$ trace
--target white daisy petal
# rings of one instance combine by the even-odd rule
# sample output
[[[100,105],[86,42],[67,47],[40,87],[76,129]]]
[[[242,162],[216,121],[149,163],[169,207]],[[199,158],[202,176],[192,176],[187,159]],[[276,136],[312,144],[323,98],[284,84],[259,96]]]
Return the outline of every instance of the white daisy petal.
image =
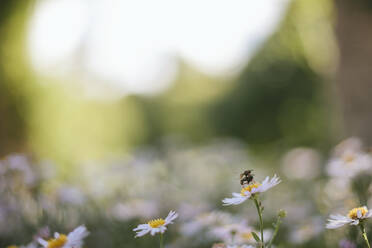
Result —
[[[86,228],[85,226],[80,226],[76,228],[69,234],[68,233],[67,240],[68,238],[67,246],[76,247],[81,247],[83,244],[83,239],[89,235],[89,233]]]
[[[173,224],[173,220],[177,218],[178,216],[178,214],[174,211],[170,211],[170,212],[166,218],[165,221],[165,225],[172,224]]]
[[[240,204],[248,199],[249,199],[249,197],[243,196],[242,197],[241,195],[236,197],[230,198],[226,198],[222,201],[224,206],[232,205],[236,205]]]
[[[44,247],[47,247],[48,246],[48,242],[45,240],[41,238],[37,238],[39,239],[36,241],[40,242],[38,243]]]
[[[354,225],[358,225],[359,224],[359,220],[354,220],[349,224]]]
[[[151,231],[151,229],[145,229],[139,232],[138,231],[135,237],[141,237],[145,235]]]

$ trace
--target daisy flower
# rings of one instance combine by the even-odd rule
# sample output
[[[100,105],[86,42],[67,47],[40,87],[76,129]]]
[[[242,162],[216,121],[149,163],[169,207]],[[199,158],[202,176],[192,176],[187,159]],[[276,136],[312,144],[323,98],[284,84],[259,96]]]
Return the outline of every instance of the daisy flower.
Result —
[[[359,224],[366,219],[371,217],[372,215],[372,211],[368,210],[366,206],[362,206],[364,207],[353,208],[355,209],[350,210],[347,216],[341,215],[340,214],[334,215],[330,215],[330,219],[328,219],[329,223],[327,223],[326,228],[331,229],[339,228],[340,227],[346,224],[354,225],[358,225]]]
[[[66,236],[67,235],[56,233],[54,234],[54,238],[49,240],[48,241],[41,238],[38,239],[38,242],[45,248],[78,248],[82,247],[84,238],[89,235],[89,233],[86,228],[85,226],[80,226],[76,228]]]
[[[330,176],[337,177],[347,178],[351,178],[357,175],[362,172],[369,172],[372,167],[372,157],[370,154],[359,151],[349,151],[344,152],[341,154],[332,158],[327,165],[327,172]]]
[[[174,211],[170,211],[168,215],[165,219],[160,218],[149,221],[147,224],[141,224],[137,226],[138,227],[132,230],[136,232],[136,237],[140,237],[143,236],[148,233],[152,234],[150,235],[154,235],[157,233],[164,233],[168,227],[165,227],[169,224],[173,224],[173,220],[175,220],[178,216],[178,214]]]
[[[242,203],[256,194],[262,193],[275,186],[281,182],[279,178],[275,174],[271,179],[268,177],[261,183],[253,183],[249,184],[242,188],[240,193],[232,193],[233,197],[234,198],[224,198],[223,202],[225,206],[230,205],[237,205]]]

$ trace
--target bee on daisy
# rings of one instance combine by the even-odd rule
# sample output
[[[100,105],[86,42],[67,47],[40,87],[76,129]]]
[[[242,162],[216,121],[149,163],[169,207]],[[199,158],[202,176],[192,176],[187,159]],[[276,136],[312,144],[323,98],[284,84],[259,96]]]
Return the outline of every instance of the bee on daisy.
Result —
[[[370,210],[365,206],[361,207],[355,208],[349,211],[350,212],[346,215],[347,216],[338,214],[336,215],[330,215],[330,217],[326,226],[326,228],[331,229],[335,229],[343,226],[348,224],[350,225],[359,226],[362,232],[362,235],[367,245],[367,247],[370,247],[365,228],[364,223],[367,219],[372,217],[372,212],[371,208]]]
[[[38,239],[38,241],[42,247],[47,248],[81,248],[83,244],[83,239],[89,235],[89,233],[86,228],[85,226],[79,226],[67,235],[57,233],[57,231],[54,235],[54,238],[53,238],[49,240],[45,240],[41,238]]]
[[[167,229],[167,225],[172,224],[174,220],[178,217],[178,214],[174,211],[170,211],[168,215],[165,219],[160,218],[149,221],[147,224],[142,224],[138,225],[135,229],[132,230],[136,232],[136,237],[141,237],[149,233],[153,236],[158,233],[160,233],[160,248],[164,247],[163,246],[163,234]]]
[[[264,178],[266,179],[260,183],[257,183],[253,181],[248,184],[243,185],[240,193],[232,193],[233,197],[231,198],[224,198],[223,202],[225,206],[230,205],[238,205],[242,203],[251,198],[257,194],[262,193],[279,184],[282,181],[275,174],[271,179],[268,177]]]
[[[260,183],[255,182],[254,177],[252,173],[253,170],[246,170],[240,175],[241,193],[232,193],[233,197],[231,198],[226,198],[222,201],[224,206],[233,205],[238,205],[244,202],[249,199],[251,199],[254,201],[257,211],[259,219],[260,227],[260,238],[256,233],[252,232],[253,237],[257,242],[261,248],[265,248],[264,235],[263,219],[262,215],[264,209],[259,198],[259,194],[264,192],[279,184],[281,182],[280,178],[275,175],[271,178],[266,176],[265,180]],[[285,215],[279,214],[278,216],[277,223],[273,226],[275,226],[275,233],[268,244],[268,247],[271,247],[272,243],[279,228],[281,222],[281,218],[285,218]]]

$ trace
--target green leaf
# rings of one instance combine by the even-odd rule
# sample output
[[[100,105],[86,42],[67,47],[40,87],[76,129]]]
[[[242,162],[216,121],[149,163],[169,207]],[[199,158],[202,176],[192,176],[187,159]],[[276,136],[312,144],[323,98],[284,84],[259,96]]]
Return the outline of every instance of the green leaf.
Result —
[[[255,232],[251,232],[252,235],[257,242],[260,242],[260,238],[258,236]]]

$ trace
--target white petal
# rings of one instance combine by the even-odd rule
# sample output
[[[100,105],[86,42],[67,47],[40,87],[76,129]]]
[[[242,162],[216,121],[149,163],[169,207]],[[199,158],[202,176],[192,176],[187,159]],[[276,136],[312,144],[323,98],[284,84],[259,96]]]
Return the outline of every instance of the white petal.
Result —
[[[231,198],[226,198],[222,201],[224,206],[232,205],[236,205],[240,204],[250,198],[246,196],[243,196],[239,195],[239,196]]]
[[[134,227],[133,231],[137,231],[147,229],[151,227],[147,224],[142,224],[138,225],[135,229]]]
[[[145,229],[139,232],[137,232],[135,237],[140,237],[145,235],[151,231],[150,227],[149,229]]]
[[[354,220],[349,224],[354,225],[358,225],[359,224],[359,220],[357,219],[358,220]]]
[[[167,230],[166,226],[163,226],[159,227],[160,232],[163,233]]]
[[[38,240],[39,244],[43,246],[43,247],[47,247],[48,246],[48,242],[45,240],[41,238],[38,238]]]
[[[174,219],[175,219],[179,216],[178,215],[175,211],[170,211],[170,212],[166,218],[165,221],[165,225],[172,224]]]
[[[353,220],[345,216],[337,214],[338,215],[330,215],[330,219],[328,219],[329,223],[326,224],[326,228],[331,229],[333,229],[338,228],[346,224],[352,223],[353,221]]]
[[[366,213],[365,218],[370,218],[372,215],[372,209],[368,210],[367,215]]]
[[[86,228],[85,226],[80,226],[76,228],[71,232],[69,233],[67,238],[68,240],[66,246],[70,246],[76,248],[81,247],[83,244],[83,240],[87,235],[88,237],[89,233]]]
[[[156,233],[160,232],[160,228],[152,228],[151,230],[151,234],[153,237]]]

